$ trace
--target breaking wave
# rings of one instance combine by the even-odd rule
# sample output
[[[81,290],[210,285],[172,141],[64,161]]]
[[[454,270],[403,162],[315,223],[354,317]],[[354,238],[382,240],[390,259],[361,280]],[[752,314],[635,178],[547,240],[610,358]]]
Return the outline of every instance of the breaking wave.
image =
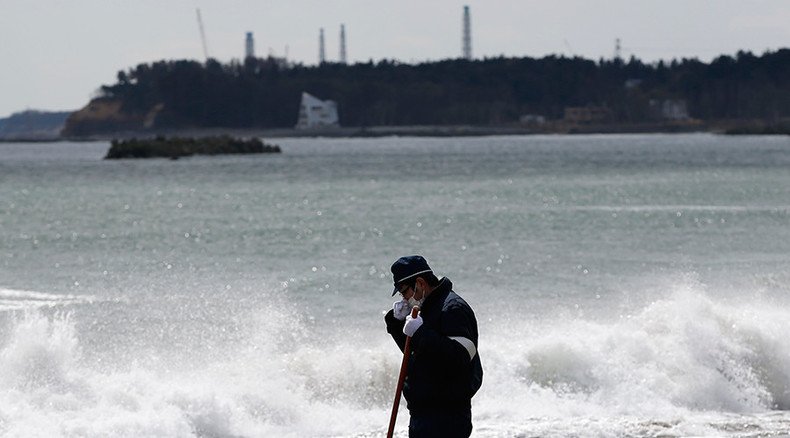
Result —
[[[667,298],[656,301],[635,314],[607,323],[578,320],[548,320],[524,329],[517,338],[507,334],[513,329],[503,328],[494,334],[496,345],[483,349],[488,380],[478,401],[477,415],[483,420],[502,418],[504,411],[509,421],[524,425],[534,423],[541,435],[551,434],[553,422],[545,419],[575,419],[582,431],[596,430],[604,435],[668,433],[672,436],[713,433],[727,436],[728,416],[735,416],[732,422],[750,423],[742,417],[778,414],[782,429],[790,426],[790,417],[781,412],[790,409],[790,314],[786,307],[757,302],[717,303],[707,296],[697,284],[680,287]],[[757,425],[771,423],[764,419],[753,420]],[[570,423],[563,421],[559,430],[566,430]],[[715,426],[721,420],[725,426]]]
[[[345,436],[360,431],[382,435],[386,427],[387,412],[399,360],[388,348],[357,349],[352,352],[343,344],[315,346],[293,344],[294,340],[305,340],[306,334],[289,315],[277,315],[250,322],[260,334],[241,347],[237,356],[217,361],[199,370],[147,369],[132,365],[127,370],[99,371],[84,361],[73,315],[59,314],[48,317],[35,310],[13,314],[0,354],[0,436],[50,437],[65,436],[104,437],[172,436],[177,437],[302,436]]]
[[[685,287],[633,314],[608,322],[558,318],[481,326],[481,351],[486,375],[484,385],[474,402],[475,436],[666,435],[712,434],[741,437],[737,428],[750,421],[764,429],[789,427],[790,419],[780,411],[790,409],[790,316],[784,307],[751,302],[717,303],[695,287]],[[0,356],[0,436],[171,436],[182,437],[299,436],[379,436],[385,433],[399,359],[393,343],[380,333],[381,325],[346,339],[346,333],[315,329],[297,313],[271,311],[247,322],[251,332],[232,357],[218,358],[200,369],[180,370],[176,364],[158,369],[135,366],[113,370],[102,369],[84,358],[74,313],[44,314],[36,310],[14,313],[8,321]],[[405,437],[407,414],[401,412],[398,430]]]
[[[73,304],[93,302],[94,298],[92,296],[82,295],[62,294],[64,295],[30,291],[9,289],[0,287],[0,311],[21,310],[42,307],[52,307]]]

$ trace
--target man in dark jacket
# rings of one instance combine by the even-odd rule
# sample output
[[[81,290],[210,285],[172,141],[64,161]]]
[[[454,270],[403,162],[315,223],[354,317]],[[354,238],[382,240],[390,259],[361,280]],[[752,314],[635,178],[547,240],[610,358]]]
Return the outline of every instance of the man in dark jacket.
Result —
[[[481,386],[483,373],[478,352],[478,329],[474,313],[468,304],[452,290],[452,284],[448,278],[437,279],[423,257],[417,255],[399,258],[391,267],[395,289],[392,294],[400,293],[403,298],[385,316],[387,330],[403,352],[407,335],[412,337],[408,371],[403,390],[410,414],[409,437],[468,437],[472,432],[471,411],[471,399]],[[413,320],[409,314],[411,307],[419,305],[420,315]]]

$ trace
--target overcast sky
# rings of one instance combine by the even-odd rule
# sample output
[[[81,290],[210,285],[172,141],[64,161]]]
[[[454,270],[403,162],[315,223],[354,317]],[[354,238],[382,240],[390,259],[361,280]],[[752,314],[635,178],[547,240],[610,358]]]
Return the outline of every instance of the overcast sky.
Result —
[[[616,38],[620,38],[624,57],[634,56],[647,61],[695,56],[706,61],[718,55],[747,50],[758,53],[790,46],[790,0],[330,0],[0,0],[0,118],[24,109],[73,110],[84,106],[100,85],[113,83],[117,72],[141,63],[164,59],[204,59],[196,17],[196,7],[201,9],[210,56],[225,62],[243,56],[245,31],[254,32],[257,55],[284,55],[286,46],[290,60],[307,64],[317,63],[319,27],[325,28],[328,60],[338,59],[340,23],[346,26],[348,59],[352,62],[386,59],[414,62],[458,57],[461,52],[462,5],[471,6],[473,57],[499,56],[540,57],[549,54],[576,55],[594,59],[613,57]]]

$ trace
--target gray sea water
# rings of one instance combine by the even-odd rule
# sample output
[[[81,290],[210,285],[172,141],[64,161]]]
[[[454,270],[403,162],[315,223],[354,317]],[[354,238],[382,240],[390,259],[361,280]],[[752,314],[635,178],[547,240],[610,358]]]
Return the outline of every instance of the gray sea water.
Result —
[[[399,352],[384,330],[383,314],[392,304],[389,266],[398,256],[422,253],[438,274],[448,276],[477,313],[485,383],[473,402],[474,437],[696,436],[759,437],[787,435],[790,427],[790,141],[785,137],[731,137],[695,134],[454,138],[282,139],[283,154],[186,158],[180,160],[102,161],[109,143],[0,144],[0,437],[198,436],[203,437],[371,437],[385,434],[400,360]],[[408,413],[402,406],[397,436],[405,436]]]

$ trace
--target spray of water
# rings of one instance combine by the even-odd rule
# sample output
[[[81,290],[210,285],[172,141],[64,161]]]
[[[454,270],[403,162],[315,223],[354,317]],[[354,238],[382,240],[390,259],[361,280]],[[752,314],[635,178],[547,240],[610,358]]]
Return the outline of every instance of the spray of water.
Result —
[[[571,319],[549,319],[524,325],[521,332],[509,327],[492,328],[487,337],[495,342],[481,349],[486,361],[487,381],[477,403],[478,418],[484,422],[518,424],[511,432],[527,428],[544,436],[571,430],[599,431],[603,434],[637,433],[722,434],[722,429],[711,426],[730,414],[738,418],[735,422],[744,422],[743,416],[760,415],[790,408],[790,340],[786,336],[790,327],[787,309],[751,302],[723,304],[712,301],[700,285],[685,284],[676,288],[668,297],[654,302],[636,314],[605,323]]]
[[[486,374],[484,385],[473,403],[477,436],[666,435],[712,434],[746,437],[737,428],[748,424],[780,430],[790,424],[781,411],[790,408],[790,318],[782,307],[746,302],[725,304],[711,300],[698,285],[686,285],[630,316],[607,322],[557,318],[507,323],[507,327],[482,324],[481,350]],[[73,314],[64,313],[18,312],[9,315],[0,354],[0,436],[190,436],[213,437],[258,436],[373,436],[384,432],[399,359],[396,349],[386,337],[330,331],[317,332],[298,312],[271,308],[246,322],[250,333],[234,353],[198,369],[132,367],[118,371],[96,370],[84,360]],[[406,413],[402,413],[398,430],[405,433]]]

